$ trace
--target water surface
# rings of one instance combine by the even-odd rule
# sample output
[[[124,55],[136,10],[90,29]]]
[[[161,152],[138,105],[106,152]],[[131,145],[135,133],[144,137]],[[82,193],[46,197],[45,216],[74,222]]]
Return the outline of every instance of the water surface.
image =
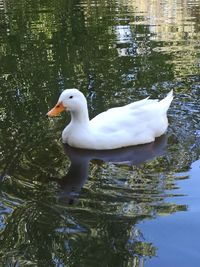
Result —
[[[200,1],[98,1],[38,0],[34,1],[20,0],[0,0],[0,180],[0,266],[7,266],[132,266],[137,267],[162,266],[198,266],[200,258],[199,234],[200,212],[199,208],[200,194],[199,176],[200,160],[200,107],[200,55],[199,51]],[[162,99],[172,88],[175,93],[175,98],[169,111],[170,126],[166,135],[151,144],[119,150],[114,153],[99,153],[74,149],[62,145],[60,138],[63,127],[70,119],[69,114],[52,120],[45,117],[46,112],[55,104],[60,93],[64,88],[79,88],[87,97],[90,116],[92,117],[110,107],[122,105],[149,96]]]

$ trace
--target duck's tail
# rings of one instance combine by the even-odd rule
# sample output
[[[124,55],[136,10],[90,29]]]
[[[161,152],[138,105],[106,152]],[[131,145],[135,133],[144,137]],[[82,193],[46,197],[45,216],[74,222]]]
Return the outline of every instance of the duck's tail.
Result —
[[[163,99],[159,102],[162,106],[164,111],[167,112],[167,110],[168,110],[173,99],[173,90],[171,90],[164,99]]]

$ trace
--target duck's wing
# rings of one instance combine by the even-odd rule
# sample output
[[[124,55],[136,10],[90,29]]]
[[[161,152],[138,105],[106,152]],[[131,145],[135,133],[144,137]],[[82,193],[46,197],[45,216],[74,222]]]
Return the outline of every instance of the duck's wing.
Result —
[[[140,108],[140,107],[150,105],[150,104],[158,102],[158,99],[152,99],[154,100],[147,98],[146,98],[142,100],[137,101],[129,104],[125,106],[122,107],[127,108],[133,109]]]
[[[124,121],[129,119],[129,115],[133,116],[134,113],[137,114],[141,112],[141,108],[145,108],[145,110],[148,106],[158,102],[158,100],[152,100],[148,98],[141,100],[129,104],[124,106],[111,108],[106,111],[99,114],[90,121],[91,125],[93,125],[93,126],[97,124],[100,125],[103,123],[104,125],[106,122],[107,121],[120,121],[120,120]]]
[[[170,105],[173,98],[172,91],[164,99],[160,101],[156,100],[152,100],[147,98],[127,105],[125,106],[113,108],[101,113],[95,117],[90,121],[90,124],[94,130],[103,131],[116,131],[119,129],[123,129],[127,130],[138,127],[142,130],[146,127],[154,127],[154,125],[158,124],[160,119],[164,116],[166,116],[166,113]]]
[[[144,107],[148,108],[148,106],[157,103],[159,103],[160,104],[156,106],[158,107],[164,111],[167,111],[173,99],[173,90],[171,90],[167,95],[165,98],[160,101],[157,99],[149,99],[149,97],[146,98],[142,100],[131,103],[125,106],[124,107],[124,108],[137,109],[142,107],[146,108]]]
[[[123,130],[128,131],[129,129],[131,130],[134,126],[137,127],[143,120],[144,124],[146,120],[150,120],[152,115],[152,111],[151,114],[148,111],[147,106],[141,106],[137,108],[132,108],[124,106],[124,107],[113,108],[100,114],[93,118],[90,122],[90,126],[91,126],[93,130],[100,132],[114,132]]]

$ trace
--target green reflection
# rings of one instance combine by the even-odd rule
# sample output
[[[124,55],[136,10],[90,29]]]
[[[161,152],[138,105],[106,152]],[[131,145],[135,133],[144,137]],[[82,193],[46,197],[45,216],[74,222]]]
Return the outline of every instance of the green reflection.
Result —
[[[187,211],[187,204],[177,204],[174,191],[177,187],[175,172],[187,171],[199,154],[199,42],[199,5],[181,1],[172,3],[167,1],[160,3],[153,1],[72,1],[60,0],[26,1],[0,0],[0,7],[0,171],[2,181],[0,185],[0,265],[5,266],[94,266],[144,266],[150,257],[155,257],[159,249],[144,238],[137,228],[137,224],[145,218],[150,219],[180,211]],[[66,156],[60,141],[60,132],[69,118],[62,117],[53,121],[46,119],[45,114],[56,100],[61,90],[72,87],[78,87],[87,95],[91,116],[112,106],[124,104],[150,95],[157,97],[175,88],[176,98],[170,112],[170,125],[168,133],[168,151],[148,158],[149,162],[137,163],[132,161],[116,163],[97,157],[72,165]],[[168,203],[166,198],[174,197],[173,203]],[[169,20],[168,13],[163,10],[168,10],[171,15]]]
[[[44,183],[45,174],[40,180],[27,181],[21,177],[13,178],[5,177],[2,186],[2,191],[7,192],[6,200],[2,197],[5,212],[4,227],[1,231],[1,251],[3,267],[7,263],[31,264],[41,266],[46,264],[54,266],[58,262],[65,265],[69,264],[73,266],[82,265],[80,266],[93,265],[96,261],[105,265],[126,264],[137,262],[137,267],[148,257],[156,256],[156,248],[151,244],[147,242],[135,226],[142,219],[165,214],[186,210],[186,205],[164,204],[162,181],[160,175],[151,178],[151,184],[140,168],[129,178],[123,181],[123,177],[130,174],[128,161],[133,166],[165,153],[166,145],[166,135],[151,144],[109,151],[91,151],[76,149],[65,146],[65,152],[70,159],[71,163],[66,175],[59,179],[55,177],[47,177]],[[116,162],[110,171],[108,167],[103,172],[101,165],[96,170],[96,163],[89,164],[91,159]],[[81,193],[80,191],[88,177],[89,169],[90,164],[92,176]],[[117,167],[117,161],[127,162],[122,168]],[[117,169],[121,171],[118,175],[114,174]],[[76,200],[80,193],[80,201]],[[5,211],[10,206],[12,210]]]

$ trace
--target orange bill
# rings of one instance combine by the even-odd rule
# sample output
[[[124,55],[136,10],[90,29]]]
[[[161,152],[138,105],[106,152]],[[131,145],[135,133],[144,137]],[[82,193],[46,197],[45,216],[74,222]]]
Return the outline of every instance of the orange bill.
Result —
[[[61,112],[65,110],[65,108],[62,103],[62,102],[58,103],[57,102],[56,106],[51,109],[47,114],[50,118],[51,117],[58,116]]]

